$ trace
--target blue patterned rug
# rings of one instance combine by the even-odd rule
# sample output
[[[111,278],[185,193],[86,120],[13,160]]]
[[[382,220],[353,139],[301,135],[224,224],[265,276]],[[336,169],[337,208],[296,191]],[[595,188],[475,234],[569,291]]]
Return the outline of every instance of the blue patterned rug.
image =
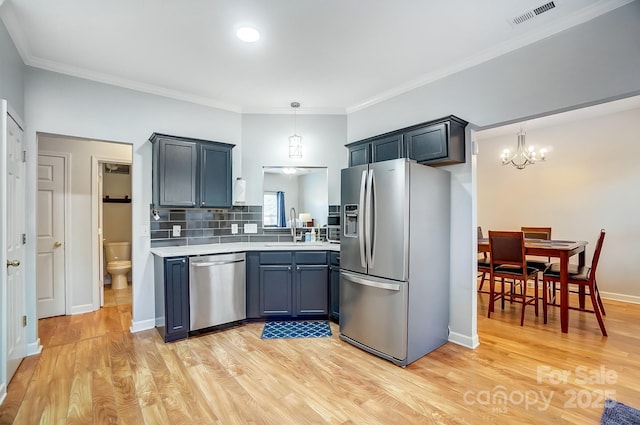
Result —
[[[611,399],[606,399],[603,413],[601,417],[601,425],[629,425],[640,424],[640,411],[624,404]]]
[[[263,339],[296,338],[311,338],[328,337],[332,336],[331,330],[328,321],[274,321],[270,322],[266,322],[261,337]]]

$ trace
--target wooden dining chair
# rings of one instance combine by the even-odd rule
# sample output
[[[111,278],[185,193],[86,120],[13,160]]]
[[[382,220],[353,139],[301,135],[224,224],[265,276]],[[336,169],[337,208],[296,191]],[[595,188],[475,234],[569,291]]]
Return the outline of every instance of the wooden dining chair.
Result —
[[[489,291],[483,289],[484,282],[488,279],[490,268],[490,262],[489,257],[486,252],[479,252],[477,260],[477,266],[478,278],[480,278],[480,284],[478,288],[478,293],[489,293]],[[481,226],[477,226],[477,239],[479,240],[484,238]]]
[[[585,295],[589,295],[592,303],[592,309],[587,309],[582,298],[578,307],[572,307],[570,304],[568,309],[594,313],[596,317],[603,336],[607,336],[605,325],[602,316],[606,315],[597,285],[596,278],[596,272],[605,236],[605,230],[602,228],[595,249],[592,261],[591,266],[582,266],[570,265],[568,279],[568,285],[578,286],[577,290],[571,290],[570,293],[578,293],[580,298]],[[543,311],[544,323],[547,324],[547,305],[559,306],[556,295],[556,290],[560,288],[556,286],[560,281],[560,263],[554,263],[543,273]],[[585,294],[584,290],[588,290],[588,294]]]
[[[504,309],[505,300],[508,295],[510,301],[515,301],[522,304],[521,315],[521,326],[523,326],[526,306],[534,303],[536,317],[538,313],[538,269],[526,265],[524,236],[523,232],[503,231],[489,231],[490,261],[490,292],[488,312],[489,319],[494,309],[495,301],[501,300],[502,309]],[[527,280],[534,280],[534,291],[532,295],[527,294]],[[495,290],[495,278],[501,278],[501,290],[499,294]],[[515,285],[521,285],[521,292],[516,291]],[[505,293],[505,286],[508,282],[510,290]]]
[[[526,227],[524,226],[520,228],[523,233],[525,238],[532,239],[551,240],[551,227]],[[536,267],[539,271],[544,272],[551,263],[549,258],[540,257],[532,256],[527,256],[527,265],[530,267]]]

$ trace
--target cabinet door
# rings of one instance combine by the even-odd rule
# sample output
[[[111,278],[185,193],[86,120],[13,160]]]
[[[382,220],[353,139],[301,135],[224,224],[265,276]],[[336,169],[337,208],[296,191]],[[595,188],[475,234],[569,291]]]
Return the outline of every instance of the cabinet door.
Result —
[[[255,252],[246,252],[245,256],[246,262],[246,304],[247,302],[246,311],[246,315],[248,319],[255,319],[260,317],[261,310],[260,309],[260,272],[259,253]]]
[[[328,315],[328,266],[326,265],[300,265],[296,266],[296,295],[297,300],[296,307],[296,315]]]
[[[200,207],[230,208],[232,204],[232,191],[231,150],[230,148],[213,144],[202,143],[200,149]]]
[[[406,132],[404,136],[407,148],[409,158],[414,159],[419,162],[439,159],[448,157],[448,123],[441,123],[421,128]]]
[[[289,316],[293,314],[292,301],[293,301],[292,292],[292,269],[291,265],[260,265],[260,312],[261,316]]]
[[[391,136],[376,140],[371,142],[371,162],[377,162],[395,159],[404,157],[403,146],[403,138],[401,134]]]
[[[177,339],[186,338],[189,330],[189,303],[188,280],[188,270],[186,257],[165,259],[165,341],[172,341]]]
[[[370,144],[368,143],[349,147],[349,165],[350,167],[364,164],[368,164],[370,161]]]
[[[196,207],[197,146],[196,142],[184,141],[161,137],[158,141],[158,155],[157,162],[158,168],[156,172],[158,196],[157,201],[159,207]]]
[[[329,269],[330,277],[330,315],[334,320],[339,320],[339,316],[340,286],[340,271],[339,266],[332,265]]]

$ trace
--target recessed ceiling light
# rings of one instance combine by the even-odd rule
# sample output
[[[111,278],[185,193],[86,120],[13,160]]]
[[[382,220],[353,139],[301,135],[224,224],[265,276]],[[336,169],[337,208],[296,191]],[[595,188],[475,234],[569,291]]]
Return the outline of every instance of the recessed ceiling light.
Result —
[[[255,42],[261,37],[257,29],[250,27],[240,27],[236,33],[237,37],[241,40],[250,43]]]

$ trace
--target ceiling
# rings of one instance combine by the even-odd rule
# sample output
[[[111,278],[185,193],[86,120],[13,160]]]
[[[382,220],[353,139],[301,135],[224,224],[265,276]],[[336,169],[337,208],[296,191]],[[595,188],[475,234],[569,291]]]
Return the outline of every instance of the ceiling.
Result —
[[[291,113],[291,101],[301,102],[300,113],[344,114],[352,112],[524,46],[591,19],[630,2],[626,0],[554,0],[555,8],[515,25],[511,20],[544,4],[549,0],[398,0],[390,1],[322,0],[173,0],[0,0],[0,15],[26,65],[155,94],[243,113]],[[235,38],[235,30],[241,25],[252,25],[260,31],[261,39],[255,43],[244,43]]]

